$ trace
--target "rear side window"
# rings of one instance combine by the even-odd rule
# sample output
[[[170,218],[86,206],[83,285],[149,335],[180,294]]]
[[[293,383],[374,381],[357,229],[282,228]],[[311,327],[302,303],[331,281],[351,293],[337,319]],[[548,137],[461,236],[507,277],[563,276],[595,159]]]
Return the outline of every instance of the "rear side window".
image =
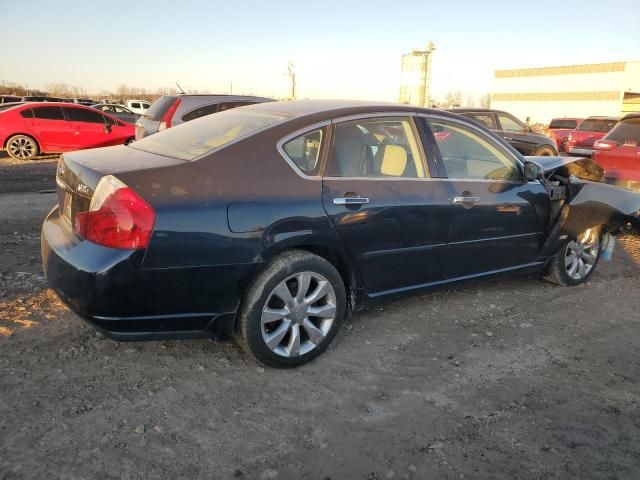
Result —
[[[236,110],[234,109],[214,115],[206,116],[141,139],[130,145],[134,149],[189,161],[194,160],[233,141],[247,137],[263,129],[284,121],[287,117],[283,115],[265,112]]]
[[[20,115],[24,118],[33,118],[33,113],[32,109],[26,109],[22,111],[21,110]]]
[[[317,169],[323,135],[323,130],[320,129],[305,133],[287,142],[283,145],[283,149],[289,159],[291,159],[302,172],[308,175],[315,173]]]
[[[181,119],[185,122],[208,115],[218,112],[219,105],[217,104],[206,105],[195,109],[185,114]]]
[[[329,176],[340,177],[361,177],[384,178],[396,177],[413,178],[422,178],[426,177],[425,160],[419,145],[419,141],[411,120],[403,118],[370,118],[351,122],[340,123],[335,127],[334,148],[332,162],[329,169]]]
[[[87,109],[77,108],[66,108],[67,112],[71,121],[88,123],[105,124],[105,118],[102,114],[97,111]]]
[[[132,108],[136,108],[137,109],[141,108],[140,103],[132,103],[131,106]]]
[[[636,146],[640,145],[640,118],[633,118],[619,122],[610,132],[606,137],[607,140],[611,140],[617,142],[622,145]]]
[[[492,130],[496,130],[497,128],[495,120],[493,114],[481,114],[477,113],[479,114],[474,114],[470,117],[472,118],[486,127]]]
[[[521,177],[515,160],[494,142],[479,131],[460,124],[441,120],[428,120],[429,127],[434,135],[448,177],[460,179],[482,179],[515,181]]]
[[[618,120],[600,119],[585,119],[576,130],[581,131],[590,131],[604,133],[608,132],[614,127]]]
[[[38,119],[55,120],[65,120],[62,109],[61,107],[54,106],[50,107],[38,107],[31,109],[33,110],[34,118]]]
[[[549,125],[549,129],[576,129],[578,121],[570,119],[553,119]]]

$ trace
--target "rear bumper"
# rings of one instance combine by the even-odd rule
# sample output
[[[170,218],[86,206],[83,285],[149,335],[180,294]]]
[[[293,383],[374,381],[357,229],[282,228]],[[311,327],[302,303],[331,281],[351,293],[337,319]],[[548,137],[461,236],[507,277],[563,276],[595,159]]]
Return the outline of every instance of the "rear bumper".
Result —
[[[250,278],[257,267],[253,265],[231,265],[216,267],[145,269],[141,267],[144,251],[120,250],[103,247],[80,239],[66,229],[60,222],[57,206],[46,218],[42,228],[41,251],[44,270],[49,284],[68,307],[105,335],[118,340],[153,340],[158,339],[207,337],[226,338],[230,335],[243,289],[243,282],[234,282],[229,279]]]

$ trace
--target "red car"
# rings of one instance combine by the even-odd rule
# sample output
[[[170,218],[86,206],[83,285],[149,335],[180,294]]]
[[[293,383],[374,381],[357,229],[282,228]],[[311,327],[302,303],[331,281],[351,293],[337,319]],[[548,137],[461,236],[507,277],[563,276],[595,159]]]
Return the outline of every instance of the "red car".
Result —
[[[545,134],[555,141],[559,152],[564,151],[566,142],[570,133],[582,123],[583,119],[579,118],[554,118],[546,129]]]
[[[620,117],[591,116],[586,119],[574,130],[568,136],[565,146],[565,152],[573,156],[581,156],[590,157],[592,153],[595,141],[604,137],[615,125],[618,121]]]
[[[135,129],[134,125],[123,122],[110,115],[92,108],[68,103],[32,102],[0,111],[0,148],[7,150],[10,156],[16,159],[30,159],[41,153],[58,153],[89,148],[126,144],[135,138]]]
[[[604,138],[595,142],[594,147],[593,159],[605,169],[605,179],[610,182],[632,190],[640,191],[640,113],[633,113],[625,116],[620,121]]]

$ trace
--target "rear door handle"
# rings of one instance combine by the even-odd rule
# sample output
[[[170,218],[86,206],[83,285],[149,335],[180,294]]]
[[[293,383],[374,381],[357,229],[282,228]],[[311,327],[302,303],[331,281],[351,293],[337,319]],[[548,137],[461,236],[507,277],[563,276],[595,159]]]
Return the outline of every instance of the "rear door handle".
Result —
[[[479,202],[480,198],[476,196],[455,196],[451,201],[451,203],[455,205],[460,204],[474,204]]]
[[[332,199],[335,205],[360,205],[369,203],[369,198],[359,197],[340,197]]]

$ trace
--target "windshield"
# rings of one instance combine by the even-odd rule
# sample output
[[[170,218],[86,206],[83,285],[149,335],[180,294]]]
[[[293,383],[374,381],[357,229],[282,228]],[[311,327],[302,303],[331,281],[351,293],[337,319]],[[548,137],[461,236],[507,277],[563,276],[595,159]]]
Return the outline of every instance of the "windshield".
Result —
[[[262,129],[282,121],[287,117],[280,115],[266,112],[246,111],[234,109],[212,115],[203,117],[144,138],[133,143],[130,147],[143,151],[190,161],[194,160],[230,142],[250,135]]]
[[[608,132],[614,127],[618,120],[612,119],[586,119],[580,124],[576,130],[581,131],[604,132]]]
[[[617,141],[620,144],[634,144],[636,145],[640,144],[640,118],[632,118],[618,123],[615,127],[607,136],[607,140]]]
[[[550,122],[549,129],[575,129],[577,125],[577,120],[573,119],[555,119]]]

